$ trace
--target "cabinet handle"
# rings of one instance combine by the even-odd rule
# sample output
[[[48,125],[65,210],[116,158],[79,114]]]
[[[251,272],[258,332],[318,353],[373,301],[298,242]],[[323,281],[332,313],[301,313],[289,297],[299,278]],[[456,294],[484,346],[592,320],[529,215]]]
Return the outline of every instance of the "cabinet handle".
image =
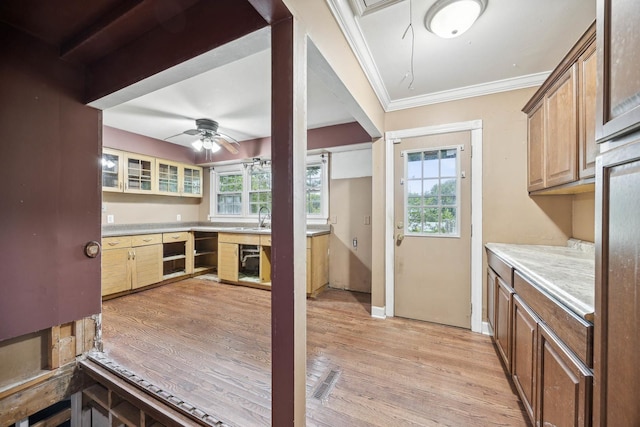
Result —
[[[111,246],[115,246],[120,244],[120,242],[118,241],[114,241],[116,242],[108,242],[108,245]]]
[[[132,253],[132,260],[135,260],[136,256],[135,250],[133,250]]]
[[[131,260],[131,252],[129,249],[128,254],[128,255],[127,259],[130,260]]]
[[[148,242],[152,240],[151,238],[144,238],[143,240],[144,242]]]
[[[173,239],[177,239],[181,237],[179,236],[172,236]]]

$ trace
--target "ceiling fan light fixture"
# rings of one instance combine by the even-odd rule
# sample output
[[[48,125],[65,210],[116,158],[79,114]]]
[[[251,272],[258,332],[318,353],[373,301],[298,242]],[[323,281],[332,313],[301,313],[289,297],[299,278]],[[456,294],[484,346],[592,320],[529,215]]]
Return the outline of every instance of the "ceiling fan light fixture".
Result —
[[[201,151],[203,147],[203,142],[199,139],[198,139],[193,142],[192,141],[192,145],[196,151]]]
[[[210,150],[213,154],[221,149],[221,146],[210,136],[206,136],[202,138],[202,145],[206,150]]]
[[[442,38],[453,38],[462,34],[468,30],[482,14],[486,8],[488,0],[439,0],[430,7],[425,16],[425,27],[434,34]]]

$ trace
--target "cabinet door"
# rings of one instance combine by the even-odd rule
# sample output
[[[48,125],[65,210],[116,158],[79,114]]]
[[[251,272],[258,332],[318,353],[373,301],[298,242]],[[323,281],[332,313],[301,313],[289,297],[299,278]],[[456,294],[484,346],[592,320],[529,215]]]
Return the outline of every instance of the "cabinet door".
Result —
[[[586,426],[591,425],[591,393],[593,377],[590,370],[579,361],[558,339],[544,324],[539,324],[538,365],[538,402],[537,425],[546,426]]]
[[[495,326],[494,339],[500,354],[508,372],[511,373],[511,318],[513,303],[513,290],[499,278],[496,280],[495,291]]]
[[[132,283],[132,288],[134,289],[150,285],[162,281],[163,272],[162,267],[162,244],[155,244],[153,245],[143,246],[132,248],[132,261],[133,266]]]
[[[513,355],[512,359],[513,375],[513,380],[527,413],[534,424],[535,417],[536,397],[535,391],[536,387],[536,358],[537,330],[538,324],[537,317],[528,307],[524,305],[521,299],[516,295],[514,299],[513,322]]]
[[[595,174],[595,160],[598,153],[598,147],[595,140],[596,98],[596,85],[597,65],[596,46],[593,42],[581,56],[578,61],[579,73],[579,104],[580,108],[579,115],[579,179],[592,178]]]
[[[550,187],[571,182],[577,180],[577,96],[575,80],[575,65],[566,72],[552,88],[545,98],[545,112],[546,116],[545,125],[546,129],[545,148],[545,187]]]
[[[105,250],[102,253],[102,270],[101,274],[102,292],[102,296],[117,293],[131,289],[131,273],[129,264],[131,256],[131,248],[126,247],[117,249]]]
[[[218,243],[218,276],[220,280],[225,280],[234,282],[238,281],[239,266],[238,249],[238,244],[232,243]]]
[[[202,197],[202,177],[203,175],[202,168],[194,166],[182,166],[182,187],[181,191],[183,196],[196,197]]]
[[[597,125],[596,129],[598,142],[603,142],[632,132],[640,128],[640,80],[637,75],[640,64],[640,33],[636,30],[640,24],[640,2],[633,0],[597,0],[597,34],[598,60],[600,70],[598,74]]]
[[[101,161],[102,169],[102,191],[119,192],[123,192],[123,165],[124,153],[119,151],[107,148],[103,148]]]
[[[495,289],[497,277],[494,271],[490,268],[488,268],[487,279],[487,313],[488,321],[492,334],[495,330]]]
[[[159,194],[180,196],[180,186],[179,182],[180,172],[180,164],[158,159],[156,159],[156,167],[157,189]]]
[[[151,157],[129,153],[125,153],[124,174],[125,183],[124,187],[124,191],[129,193],[150,194],[155,193],[155,184],[154,180],[155,172],[155,159]]]
[[[602,168],[598,169],[596,178],[597,202],[596,221],[598,225],[596,237],[600,259],[596,259],[596,272],[595,295],[595,331],[594,365],[595,373],[594,426],[640,426],[640,418],[640,223],[640,133],[636,143],[602,154]]]
[[[544,103],[542,100],[531,112],[528,117],[528,191],[532,191],[539,190],[544,188],[544,156],[545,126]]]

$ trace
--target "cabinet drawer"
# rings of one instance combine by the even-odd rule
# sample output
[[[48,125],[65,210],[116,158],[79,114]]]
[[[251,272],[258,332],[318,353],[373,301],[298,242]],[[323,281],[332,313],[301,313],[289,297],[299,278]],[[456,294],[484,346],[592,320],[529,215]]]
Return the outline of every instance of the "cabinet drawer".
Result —
[[[117,237],[106,237],[102,239],[102,246],[103,250],[115,249],[129,247],[131,246],[131,236],[119,236]]]
[[[488,264],[507,285],[513,287],[513,267],[508,264],[500,258],[494,253],[490,250],[487,250],[487,258]]]
[[[135,247],[139,246],[143,246],[162,243],[162,234],[150,234],[148,235],[137,235],[131,236],[131,246]]]
[[[514,285],[515,291],[526,303],[542,320],[578,357],[584,363],[589,367],[593,367],[593,325],[575,314],[564,307],[526,279],[516,272],[514,276]]]
[[[162,243],[168,243],[182,241],[187,241],[189,238],[189,232],[185,231],[183,232],[163,233],[162,238]]]
[[[260,235],[260,245],[263,246],[271,246],[271,236],[270,234],[268,235]]]
[[[220,233],[217,240],[221,243],[234,243],[241,244],[260,245],[261,243],[260,241],[262,236],[257,234],[249,234],[237,233],[239,234],[231,233]]]

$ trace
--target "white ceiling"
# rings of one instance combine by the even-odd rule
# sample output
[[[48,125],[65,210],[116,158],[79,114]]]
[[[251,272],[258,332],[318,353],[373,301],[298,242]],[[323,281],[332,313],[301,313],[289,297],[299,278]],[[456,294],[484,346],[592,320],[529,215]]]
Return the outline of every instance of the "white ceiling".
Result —
[[[365,70],[385,110],[392,110],[497,91],[540,84],[546,76],[559,62],[595,18],[595,0],[489,0],[486,11],[468,32],[454,39],[440,39],[426,30],[423,20],[427,10],[436,0],[404,0],[360,17],[354,16],[348,0],[326,0]],[[155,91],[129,100],[104,110],[103,124],[159,139],[163,139],[195,127],[194,118],[210,118],[219,121],[221,131],[239,140],[270,136],[270,52],[263,40],[250,48],[246,48],[247,56],[235,49],[233,59],[218,61],[206,71],[174,83],[171,79]],[[349,104],[315,72],[311,63],[308,75],[308,127],[313,128],[354,121]],[[411,78],[411,30],[401,39],[411,21],[414,34],[413,90],[408,88]],[[188,145],[193,138],[177,137],[172,142]],[[245,44],[252,43],[250,36]]]

